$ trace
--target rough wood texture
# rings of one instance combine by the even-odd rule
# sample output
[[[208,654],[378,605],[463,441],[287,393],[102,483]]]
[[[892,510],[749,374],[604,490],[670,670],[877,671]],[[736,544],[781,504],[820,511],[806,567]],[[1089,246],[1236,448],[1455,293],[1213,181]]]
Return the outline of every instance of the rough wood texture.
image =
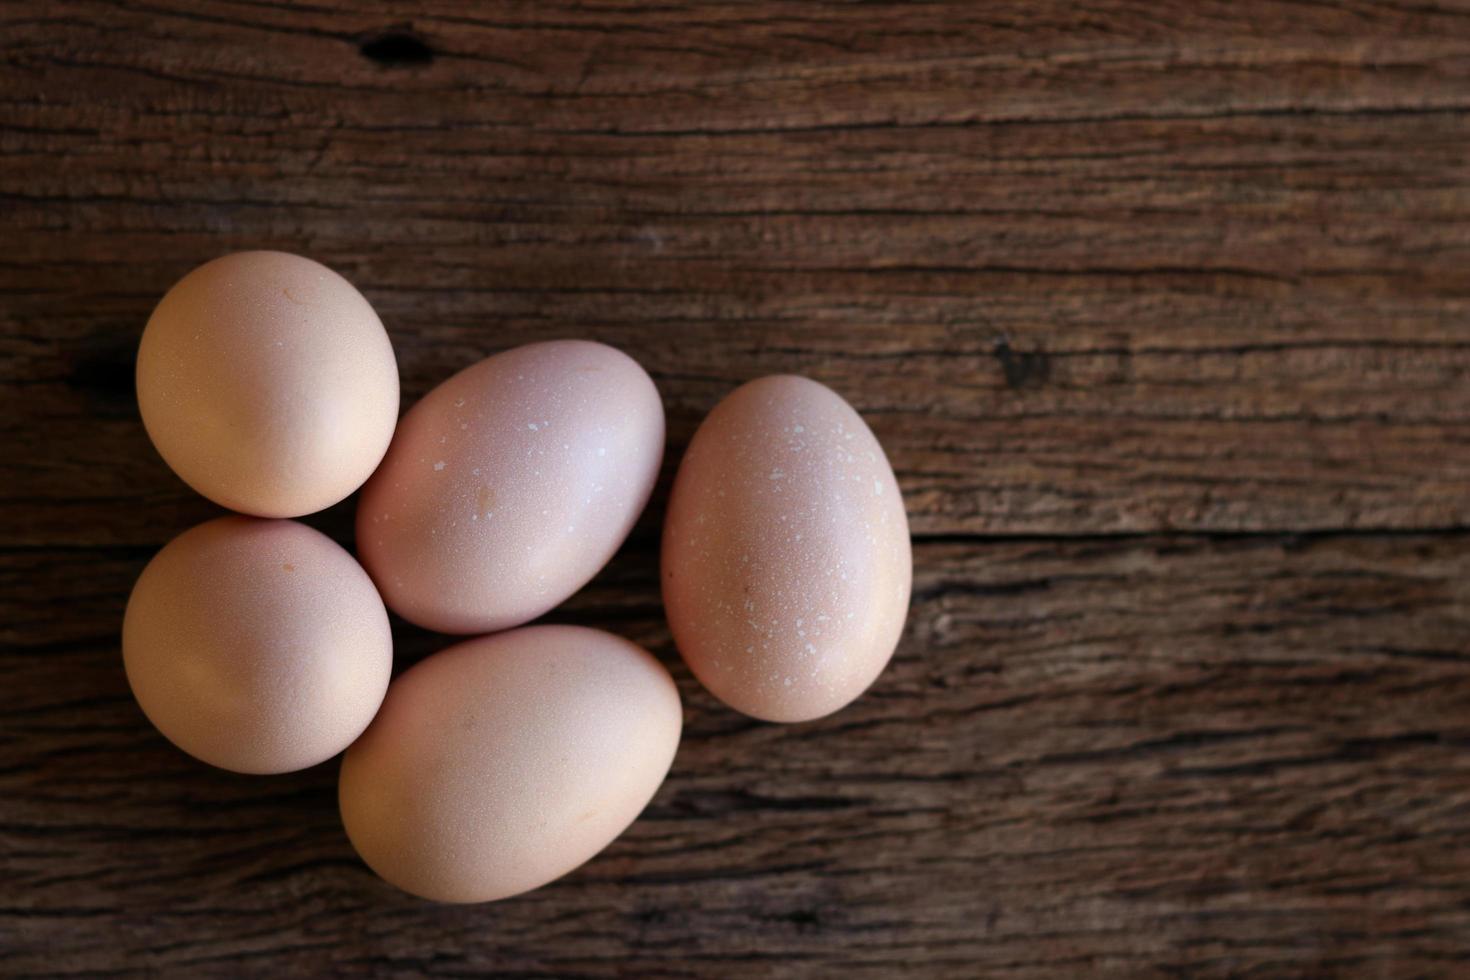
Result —
[[[0,766],[8,885],[0,915],[19,972],[152,969],[239,975],[347,971],[649,976],[774,975],[1073,976],[1108,968],[1121,974],[1328,971],[1373,975],[1449,968],[1470,936],[1470,859],[1461,845],[1470,811],[1470,696],[1463,642],[1470,625],[1470,538],[1400,536],[1220,541],[1194,538],[921,544],[912,621],[901,653],[876,689],[849,711],[792,729],[750,722],[720,708],[676,665],[690,726],[670,780],[642,819],[608,852],[564,881],[506,904],[465,908],[432,907],[383,886],[354,857],[335,814],[335,766],[266,781],[210,771],[173,751],[139,719],[111,647],[126,592],[146,553],[48,550],[12,553],[3,564],[7,597],[28,588],[55,601],[6,604],[6,633],[21,646],[4,664],[8,701]],[[650,552],[637,548],[560,618],[606,626],[667,653]]]
[[[0,924],[0,974],[670,976],[1458,976],[1470,971],[1470,652],[1470,57],[1470,3],[1292,2],[569,3],[12,2],[0,5]],[[762,726],[719,708],[677,663],[658,606],[654,554],[663,491],[614,565],[556,618],[605,626],[648,645],[673,667],[688,704],[688,733],[671,777],[643,819],[601,858],[545,891],[480,909],[429,907],[383,887],[354,858],[334,814],[334,766],[268,781],[212,772],[169,749],[128,697],[116,643],[130,582],[157,546],[214,511],[175,481],[147,445],[131,394],[131,361],[142,322],[167,285],[204,258],[242,247],[286,247],[327,261],[364,289],[393,333],[408,402],[474,358],[533,338],[588,335],[623,347],[650,369],[667,399],[671,469],[700,416],[737,381],[780,370],[811,374],[843,392],[870,421],[895,463],[917,536],[915,605],[894,667],[852,709],[812,726]],[[410,663],[444,641],[402,627],[399,660]],[[347,541],[350,504],[313,520]]]

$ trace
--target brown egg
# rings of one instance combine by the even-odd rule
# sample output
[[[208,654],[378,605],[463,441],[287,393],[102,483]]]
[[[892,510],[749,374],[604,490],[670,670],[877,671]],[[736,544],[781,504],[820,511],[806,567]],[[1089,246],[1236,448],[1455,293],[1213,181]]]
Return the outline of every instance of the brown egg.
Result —
[[[179,535],[152,559],[133,588],[123,625],[123,653],[128,680],[144,713],[171,742],[198,759],[232,771],[259,774],[288,772],[320,763],[346,748],[369,724],[383,699],[391,673],[392,643],[386,611],[368,576],[346,551],[321,533],[295,522],[231,516],[207,522]]]
[[[393,435],[399,399],[397,367],[390,341],[372,307],[343,277],[310,259],[280,252],[256,251],[227,255],[193,270],[166,293],[147,324],[139,349],[136,371],[138,403],[148,435],[170,468],[196,491],[226,507],[261,517],[293,517],[319,511],[345,498],[364,482],[382,458]]]
[[[907,519],[899,489],[883,450],[861,418],[841,397],[819,383],[797,376],[772,376],[746,384],[721,401],[699,427],[680,466],[670,497],[662,544],[662,586],[668,621],[680,652],[699,680],[728,706],[761,719],[791,722],[821,717],[851,702],[875,680],[892,655],[907,615],[912,569]]]
[[[556,341],[515,348],[475,364],[436,387],[405,415],[383,464],[362,491],[357,517],[358,552],[392,610],[421,626],[448,633],[490,632],[521,624],[549,610],[579,589],[607,562],[626,537],[651,493],[662,458],[664,423],[661,402],[652,381],[635,361],[613,348],[585,341]]]
[[[636,818],[659,787],[677,750],[682,722],[680,699],[668,672],[642,648],[609,633],[573,626],[536,626],[462,642],[419,663],[394,682],[375,722],[344,756],[338,791],[347,836],[369,866],[389,882],[420,897],[449,902],[489,901],[521,893],[564,875],[602,850]]]

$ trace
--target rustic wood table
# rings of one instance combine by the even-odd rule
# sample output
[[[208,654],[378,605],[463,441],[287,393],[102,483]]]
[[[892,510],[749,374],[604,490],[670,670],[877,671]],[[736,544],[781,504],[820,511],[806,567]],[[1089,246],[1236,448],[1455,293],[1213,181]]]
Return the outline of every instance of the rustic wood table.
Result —
[[[0,576],[0,975],[682,977],[1466,976],[1470,970],[1470,2],[1312,2],[569,2],[353,4],[340,0],[150,0],[0,3]],[[671,439],[661,487],[634,536],[604,574],[551,620],[601,625],[649,646],[673,669],[687,703],[687,732],[669,779],[640,821],[603,855],[551,887],[488,907],[436,907],[391,890],[358,862],[338,824],[333,763],[280,779],[233,776],[191,761],[153,732],[130,697],[119,658],[119,622],[133,578],[169,537],[217,512],[173,477],[149,446],[131,392],[133,352],[152,305],[179,275],[210,256],[260,246],[306,253],[344,272],[375,304],[396,343],[407,403],[474,359],[535,338],[589,336],[625,349],[649,369],[666,399]],[[810,374],[847,396],[888,447],[914,530],[915,595],[896,659],[868,695],[830,720],[781,728],[722,709],[679,664],[660,611],[657,536],[672,469],[702,414],[739,382],[776,371]],[[398,624],[399,668],[447,641]],[[312,522],[350,542],[351,501]]]

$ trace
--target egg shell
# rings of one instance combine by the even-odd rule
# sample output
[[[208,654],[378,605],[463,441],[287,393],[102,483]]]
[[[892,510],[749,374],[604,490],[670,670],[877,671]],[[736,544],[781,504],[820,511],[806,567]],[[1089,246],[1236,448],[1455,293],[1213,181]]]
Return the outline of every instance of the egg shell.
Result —
[[[760,719],[791,722],[815,719],[842,708],[872,684],[889,660],[902,631],[910,596],[912,565],[908,525],[900,491],[883,450],[861,417],[836,393],[813,380],[795,376],[771,376],[747,383],[718,404],[697,430],[682,461],[671,493],[662,542],[661,580],[668,621],[680,653],[701,683],[729,706]]]
[[[142,335],[136,367],[137,396],[144,425],[157,450],[176,474],[198,492],[227,508],[258,516],[294,517],[319,511],[347,497],[365,481],[383,457],[394,432],[399,402],[398,374],[392,346],[382,324],[364,297],[340,275],[310,259],[282,252],[254,251],[229,254],[196,268],[170,289],[155,309]]]
[[[149,562],[132,591],[123,625],[123,655],[128,680],[143,711],[164,736],[186,752],[212,765],[242,773],[282,773],[315,765],[341,752],[368,726],[386,693],[392,667],[392,641],[387,613],[368,576],[350,554],[326,536],[297,522],[231,516],[207,522],[177,536]]]
[[[339,788],[341,814],[350,840],[368,865],[388,882],[419,897],[448,902],[488,901],[522,893],[568,873],[608,845],[638,816],[661,784],[676,752],[682,725],[680,699],[671,677],[650,654],[629,641],[601,631],[571,626],[535,626],[463,642],[427,658],[394,681],[377,719],[343,758]]]
[[[448,633],[490,632],[520,625],[551,609],[578,590],[605,565],[632,529],[656,482],[663,450],[665,417],[654,382],[633,359],[609,346],[587,341],[554,341],[513,348],[466,368],[431,391],[404,416],[385,461],[361,493],[357,518],[358,552],[391,609],[418,625]]]

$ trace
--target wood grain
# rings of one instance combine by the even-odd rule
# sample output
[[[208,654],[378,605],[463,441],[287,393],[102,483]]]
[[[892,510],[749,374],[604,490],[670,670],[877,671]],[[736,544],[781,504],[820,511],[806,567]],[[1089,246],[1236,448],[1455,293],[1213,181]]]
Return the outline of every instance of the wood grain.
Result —
[[[9,543],[151,543],[168,535],[192,500],[149,454],[125,388],[135,336],[159,294],[204,256],[262,244],[309,252],[363,287],[394,333],[410,396],[486,352],[546,334],[602,337],[639,357],[666,391],[678,440],[725,389],[757,373],[800,370],[837,386],[868,416],[893,457],[919,533],[1437,528],[1469,524],[1468,378],[1470,7],[1279,3],[1123,4],[955,3],[921,5],[754,4],[416,6],[397,22],[343,9],[251,3],[43,4],[15,8],[5,29],[0,204],[22,253],[0,259],[0,295],[5,297],[7,454],[26,461],[0,491],[9,510],[26,509]],[[419,38],[428,60],[380,64],[359,51],[385,35]],[[116,513],[142,493],[150,505]]]
[[[482,969],[509,976],[888,975],[1234,975],[1246,963],[1258,974],[1368,975],[1445,970],[1463,960],[1470,921],[1470,860],[1458,845],[1470,806],[1470,686],[1463,643],[1470,621],[1470,536],[1155,538],[920,545],[913,617],[900,654],[869,696],[828,721],[789,727],[758,724],[720,709],[673,658],[660,610],[646,599],[656,586],[652,550],[637,542],[557,619],[608,625],[669,658],[689,707],[689,728],[670,778],[645,815],[611,850],[565,880],[520,899],[485,907],[433,907],[390,890],[356,860],[335,816],[335,764],[273,780],[234,776],[193,764],[147,727],[126,689],[112,644],[123,598],[147,553],[134,550],[13,552],[4,560],[4,595],[57,594],[53,605],[6,598],[2,687],[10,693],[0,763],[7,878],[0,915],[16,972],[159,971],[193,975],[464,974]],[[411,658],[443,641],[404,628],[399,649]]]
[[[347,4],[338,0],[58,1],[0,3],[0,794],[0,975],[675,977],[1463,976],[1470,967],[1470,767],[1470,621],[1470,2],[1233,2],[537,2]],[[268,781],[212,772],[169,748],[129,697],[116,646],[123,603],[142,564],[169,537],[216,512],[173,478],[147,444],[132,395],[132,357],[148,311],[174,280],[207,257],[252,246],[303,251],[347,274],[382,314],[400,358],[406,404],[479,356],[536,338],[590,336],[626,349],[652,372],[666,400],[671,434],[664,483],[623,554],[555,619],[604,626],[647,645],[672,666],[687,702],[687,734],[671,777],[643,818],[606,853],[562,882],[514,901],[476,908],[429,907],[382,886],[354,857],[335,814],[334,765]],[[719,707],[680,666],[661,617],[654,554],[668,476],[703,413],[740,381],[784,370],[812,375],[842,392],[867,418],[894,461],[916,535],[914,608],[895,662],[866,697],[832,719],[792,728],[757,724]],[[398,624],[400,667],[446,641]],[[350,544],[351,501],[311,521]]]

